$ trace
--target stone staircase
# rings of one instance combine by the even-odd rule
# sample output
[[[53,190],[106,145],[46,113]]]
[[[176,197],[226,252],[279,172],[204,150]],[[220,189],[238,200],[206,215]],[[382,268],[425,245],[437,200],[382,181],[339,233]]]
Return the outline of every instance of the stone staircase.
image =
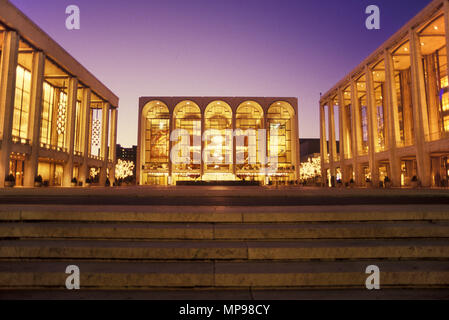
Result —
[[[36,205],[30,206],[2,205],[0,212],[0,299],[31,298],[137,298],[160,299],[289,299],[363,298],[370,299],[420,298],[449,299],[449,205],[334,206],[239,207],[171,206],[104,206],[97,210],[87,206]],[[77,265],[81,272],[81,290],[71,291],[65,289],[65,270],[68,265]],[[366,268],[370,265],[377,265],[381,272],[381,290],[370,291],[365,288]]]

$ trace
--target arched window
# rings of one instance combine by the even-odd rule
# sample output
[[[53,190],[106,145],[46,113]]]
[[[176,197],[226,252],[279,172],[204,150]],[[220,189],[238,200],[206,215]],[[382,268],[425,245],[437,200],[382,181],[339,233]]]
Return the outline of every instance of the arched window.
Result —
[[[293,164],[292,149],[292,138],[293,116],[295,115],[293,107],[289,103],[282,101],[273,103],[268,110],[267,118],[268,126],[267,128],[268,150],[274,150],[277,144],[278,163],[280,168],[291,166]]]
[[[205,140],[205,149],[207,160],[205,164],[207,171],[229,172],[232,168],[230,162],[232,162],[232,143],[227,143],[232,137],[232,109],[226,102],[220,101],[214,101],[208,105],[205,111],[205,131],[211,133]],[[225,134],[228,132],[225,130],[230,130],[231,136]]]
[[[188,172],[200,170],[201,154],[201,111],[198,105],[191,101],[183,101],[178,103],[173,112],[174,129],[180,129],[188,131],[190,136],[190,163],[176,164],[173,166],[175,172]],[[194,161],[195,159],[199,159],[199,161]]]
[[[145,124],[145,152],[144,163],[147,169],[151,170],[166,169],[168,170],[169,156],[169,140],[170,134],[169,121],[169,109],[165,104],[159,101],[151,101],[143,108],[143,113]]]
[[[259,145],[259,138],[258,130],[263,128],[264,115],[262,107],[257,102],[251,101],[246,101],[237,107],[236,118],[236,154],[237,161],[236,165],[238,171],[242,170],[246,172],[249,170],[260,170]],[[242,165],[241,160],[245,161]]]

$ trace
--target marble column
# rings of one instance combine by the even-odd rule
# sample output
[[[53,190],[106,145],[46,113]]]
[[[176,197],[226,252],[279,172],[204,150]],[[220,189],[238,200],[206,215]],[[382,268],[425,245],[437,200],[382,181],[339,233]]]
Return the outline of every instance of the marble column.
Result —
[[[9,163],[12,140],[12,132],[15,96],[16,68],[17,68],[19,44],[19,35],[14,31],[5,31],[0,64],[0,115],[1,142],[0,157],[0,188],[4,187],[5,179],[9,174]]]
[[[45,57],[44,53],[40,51],[35,51],[33,55],[32,77],[31,82],[30,107],[30,113],[28,133],[28,137],[31,142],[31,154],[27,156],[25,161],[24,184],[25,187],[33,187],[35,178],[38,174],[38,161],[40,146],[40,139],[42,103],[43,86],[44,78]]]
[[[67,118],[65,132],[66,130],[66,148],[68,153],[68,157],[66,162],[64,165],[63,178],[62,185],[65,187],[70,187],[73,174],[73,162],[74,146],[75,136],[76,114],[77,91],[78,89],[78,80],[75,78],[70,78],[68,83],[67,108]]]
[[[409,30],[410,38],[412,86],[412,95],[414,119],[414,128],[416,152],[417,169],[418,179],[421,183],[421,185],[427,187],[431,185],[430,155],[426,143],[429,139],[429,131],[427,107],[426,92],[422,59],[419,37],[413,28]]]

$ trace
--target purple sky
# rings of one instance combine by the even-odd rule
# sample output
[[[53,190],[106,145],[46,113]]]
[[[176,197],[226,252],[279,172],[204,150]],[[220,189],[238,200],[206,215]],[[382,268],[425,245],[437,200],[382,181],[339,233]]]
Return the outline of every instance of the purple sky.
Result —
[[[431,1],[427,0],[313,0],[127,0],[10,0],[95,75],[120,98],[118,142],[127,147],[137,143],[138,96],[290,96],[299,98],[300,137],[319,137],[319,114],[317,106],[320,92],[325,92],[350,71]],[[365,8],[373,3],[381,8],[381,31],[368,31],[365,27]],[[71,4],[79,5],[81,13],[81,30],[68,31],[65,27],[65,8]]]

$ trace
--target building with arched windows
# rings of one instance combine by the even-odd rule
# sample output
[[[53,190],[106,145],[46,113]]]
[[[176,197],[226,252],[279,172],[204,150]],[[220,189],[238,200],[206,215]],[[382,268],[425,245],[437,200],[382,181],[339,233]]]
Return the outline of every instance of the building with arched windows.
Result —
[[[168,185],[186,181],[258,181],[263,184],[272,181],[292,182],[297,180],[299,176],[298,103],[296,98],[210,97],[141,97],[139,101],[139,126],[137,164],[137,180],[140,185]]]

